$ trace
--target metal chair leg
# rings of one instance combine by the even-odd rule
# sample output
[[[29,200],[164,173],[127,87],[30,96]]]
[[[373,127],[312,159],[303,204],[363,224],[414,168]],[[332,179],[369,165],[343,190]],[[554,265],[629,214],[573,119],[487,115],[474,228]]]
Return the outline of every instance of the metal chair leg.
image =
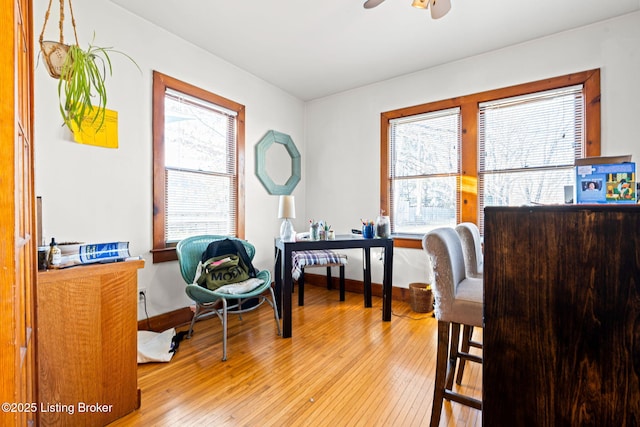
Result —
[[[191,338],[193,332],[193,328],[195,323],[197,319],[197,317],[200,311],[200,305],[197,303],[196,302],[195,309],[192,319],[188,333],[187,338]]]
[[[278,332],[278,336],[282,336],[281,329],[279,315],[275,297],[275,295],[274,291],[272,287],[269,288],[271,295],[271,301],[267,300],[272,307],[274,312],[274,316],[277,327]]]
[[[226,361],[227,359],[227,320],[228,316],[227,307],[227,302],[226,298],[222,298],[223,310],[222,318],[223,330],[223,354],[222,361]]]

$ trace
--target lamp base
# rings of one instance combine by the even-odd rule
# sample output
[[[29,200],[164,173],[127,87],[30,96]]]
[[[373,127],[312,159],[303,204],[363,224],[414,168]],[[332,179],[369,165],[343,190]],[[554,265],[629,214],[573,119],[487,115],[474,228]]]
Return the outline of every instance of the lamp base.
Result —
[[[287,242],[294,242],[295,240],[295,232],[294,228],[292,224],[289,220],[288,218],[284,218],[284,219],[281,225],[280,232],[280,237],[282,241]]]

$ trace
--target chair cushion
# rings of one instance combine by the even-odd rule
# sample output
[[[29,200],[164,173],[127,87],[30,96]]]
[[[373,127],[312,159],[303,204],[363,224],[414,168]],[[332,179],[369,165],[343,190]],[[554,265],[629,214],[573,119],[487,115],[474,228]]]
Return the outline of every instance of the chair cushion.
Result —
[[[185,291],[189,298],[200,304],[208,304],[216,301],[222,298],[231,298],[231,299],[239,297],[243,298],[248,298],[259,295],[271,286],[271,275],[269,270],[260,270],[256,277],[264,282],[259,285],[250,291],[240,294],[228,294],[216,292],[195,284],[190,284],[186,286]]]
[[[221,286],[214,290],[218,293],[226,293],[235,295],[239,294],[243,294],[248,292],[254,289],[264,282],[264,280],[257,278],[251,278],[244,281]]]
[[[297,280],[300,276],[302,269],[313,266],[324,266],[328,264],[338,264],[347,265],[347,255],[330,250],[308,250],[306,251],[294,251],[292,254],[292,279]]]
[[[457,285],[456,292],[451,311],[440,310],[436,315],[438,319],[467,325],[483,327],[483,280],[478,278],[466,278]]]

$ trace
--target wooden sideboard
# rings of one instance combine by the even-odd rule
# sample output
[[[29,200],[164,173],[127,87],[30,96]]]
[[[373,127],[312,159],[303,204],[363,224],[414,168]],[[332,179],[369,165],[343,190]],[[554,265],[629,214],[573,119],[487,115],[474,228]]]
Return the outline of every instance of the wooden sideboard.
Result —
[[[140,407],[140,394],[137,385],[137,269],[144,267],[144,261],[128,261],[108,264],[95,264],[59,270],[51,270],[38,273],[37,288],[37,326],[39,423],[43,426],[103,426]]]
[[[484,235],[485,324],[483,332],[483,425],[491,426],[636,426],[640,419],[640,206],[571,205],[567,206],[506,208],[486,208]]]

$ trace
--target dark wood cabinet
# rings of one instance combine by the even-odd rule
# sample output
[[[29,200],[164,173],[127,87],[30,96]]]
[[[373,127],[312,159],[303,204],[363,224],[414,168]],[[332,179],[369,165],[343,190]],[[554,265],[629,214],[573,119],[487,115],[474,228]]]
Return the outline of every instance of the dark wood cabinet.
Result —
[[[573,205],[543,207],[485,208],[485,310],[483,380],[483,424],[489,426],[638,426],[640,420],[640,205],[612,206]]]

